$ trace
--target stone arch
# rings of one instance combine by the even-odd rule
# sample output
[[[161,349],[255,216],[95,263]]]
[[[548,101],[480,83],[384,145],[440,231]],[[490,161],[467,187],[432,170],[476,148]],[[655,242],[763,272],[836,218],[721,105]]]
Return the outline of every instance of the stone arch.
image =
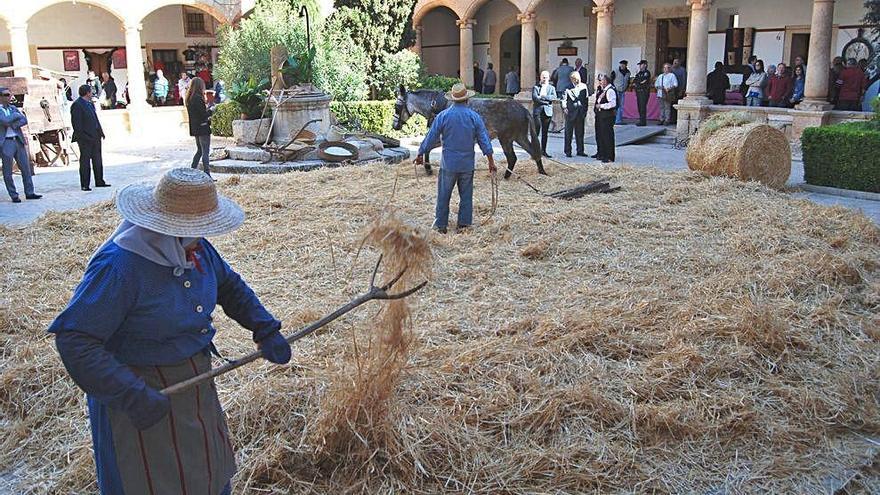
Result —
[[[474,18],[479,11],[484,5],[491,0],[476,0],[470,3],[465,11],[464,15],[459,17],[465,19],[470,19]],[[519,13],[523,12],[514,0],[505,0]]]
[[[210,15],[219,22],[225,24],[231,24],[241,13],[239,8],[222,8],[217,6],[215,2],[209,2],[205,0],[159,0],[154,2],[150,2],[143,8],[133,15],[135,19],[132,24],[142,23],[144,19],[156,11],[165,7],[178,5],[192,7],[200,10]]]
[[[34,16],[42,11],[55,5],[71,3],[88,5],[99,8],[111,14],[122,22],[125,22],[125,14],[117,9],[108,2],[101,0],[79,0],[73,3],[72,0],[37,0],[28,3],[26,12],[23,13],[23,20],[28,21]]]
[[[420,0],[417,4],[414,9],[412,24],[416,26],[420,25],[422,20],[427,13],[436,8],[441,7],[445,7],[452,11],[460,19],[464,18],[458,5],[453,0]]]

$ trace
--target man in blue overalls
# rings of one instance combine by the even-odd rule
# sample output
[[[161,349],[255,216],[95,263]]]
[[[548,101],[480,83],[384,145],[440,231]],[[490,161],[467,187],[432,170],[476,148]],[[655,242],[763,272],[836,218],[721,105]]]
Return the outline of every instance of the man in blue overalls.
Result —
[[[488,160],[490,173],[494,174],[497,170],[487,129],[481,117],[467,105],[468,100],[476,92],[467,90],[464,84],[458,83],[445,96],[453,104],[438,114],[418,151],[414,164],[421,165],[427,151],[439,145],[442,136],[442,151],[441,168],[438,178],[438,194],[435,213],[434,229],[441,233],[446,233],[448,224],[449,208],[453,187],[457,186],[460,200],[457,227],[459,231],[471,227],[473,211],[473,181],[475,166],[474,144],[477,143]]]

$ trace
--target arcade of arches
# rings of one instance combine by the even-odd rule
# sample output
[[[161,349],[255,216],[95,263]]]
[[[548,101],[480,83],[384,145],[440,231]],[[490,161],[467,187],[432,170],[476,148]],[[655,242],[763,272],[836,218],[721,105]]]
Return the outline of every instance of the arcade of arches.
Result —
[[[769,63],[790,62],[798,55],[809,61],[804,102],[799,109],[815,112],[827,112],[828,70],[832,58],[841,54],[848,43],[863,36],[863,0],[780,0],[772,2],[755,0],[418,0],[412,21],[417,35],[415,50],[420,53],[429,72],[461,77],[466,84],[473,85],[473,65],[495,64],[500,77],[513,65],[519,70],[524,98],[541,70],[553,70],[565,56],[572,63],[580,57],[591,73],[611,71],[620,59],[629,59],[631,69],[639,59],[646,59],[652,72],[663,62],[679,56],[689,70],[686,85],[687,97],[680,105],[706,106],[706,75],[718,60],[729,66],[741,66],[751,53],[757,54]],[[520,29],[518,50],[512,48],[511,28]]]

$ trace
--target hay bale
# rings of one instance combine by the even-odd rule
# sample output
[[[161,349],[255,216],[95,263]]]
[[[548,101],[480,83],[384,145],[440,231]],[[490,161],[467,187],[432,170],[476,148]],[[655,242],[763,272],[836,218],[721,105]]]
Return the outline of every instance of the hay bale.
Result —
[[[747,181],[756,181],[777,189],[784,187],[790,175],[791,167],[791,146],[781,131],[769,125],[751,122],[741,113],[718,114],[709,119],[692,139],[687,149],[686,158],[690,170],[705,172],[710,175],[732,177]]]

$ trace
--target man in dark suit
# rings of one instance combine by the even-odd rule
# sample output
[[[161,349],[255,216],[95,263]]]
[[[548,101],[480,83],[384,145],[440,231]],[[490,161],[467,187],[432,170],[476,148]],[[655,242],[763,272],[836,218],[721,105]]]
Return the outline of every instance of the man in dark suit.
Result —
[[[550,73],[547,71],[543,71],[540,76],[540,82],[533,87],[532,95],[533,109],[533,116],[536,128],[540,131],[542,146],[542,156],[549,158],[553,158],[546,152],[549,127],[553,116],[553,102],[558,99],[555,87],[550,82]]]
[[[12,170],[13,166],[13,160],[17,161],[20,170],[25,191],[25,197],[31,201],[43,197],[35,193],[32,178],[30,159],[25,143],[25,138],[21,128],[27,124],[27,119],[19,109],[11,104],[11,93],[8,88],[0,87],[0,158],[2,158],[2,172],[7,191],[14,203],[20,203],[21,201],[15,187]]]
[[[79,143],[80,155],[80,174],[81,190],[86,191],[91,191],[90,184],[90,167],[94,173],[96,187],[110,187],[108,183],[104,182],[101,148],[101,140],[105,137],[92,100],[92,88],[87,84],[79,87],[79,97],[71,106],[71,121],[73,129],[72,141]]]

